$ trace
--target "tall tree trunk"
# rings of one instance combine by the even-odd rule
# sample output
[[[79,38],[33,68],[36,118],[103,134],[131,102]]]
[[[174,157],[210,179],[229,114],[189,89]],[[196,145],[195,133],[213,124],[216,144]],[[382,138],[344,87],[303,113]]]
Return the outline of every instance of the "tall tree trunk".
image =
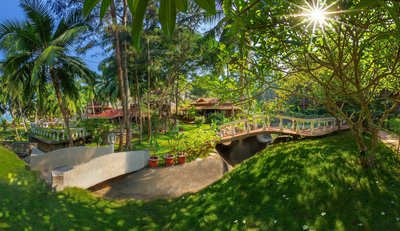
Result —
[[[142,130],[143,132],[142,125],[143,127],[141,112],[141,99],[139,89],[139,79],[138,75],[137,70],[138,65],[135,65],[135,85],[137,101],[138,108],[138,112],[139,128],[139,145],[142,141]]]
[[[175,95],[175,112],[174,125],[176,128],[177,124],[178,108],[179,102],[179,73],[178,75],[176,84]]]
[[[64,120],[66,131],[67,129],[68,138],[69,142],[68,143],[68,147],[72,147],[73,145],[73,139],[70,127],[69,116],[69,111],[67,107],[65,106],[65,102],[63,101],[60,87],[58,82],[55,76],[54,70],[51,67],[50,70],[50,74],[53,85],[57,99],[59,106]]]
[[[93,116],[95,113],[94,102],[93,98],[91,101],[92,111]]]
[[[124,136],[123,132],[127,123],[128,115],[126,107],[127,96],[125,90],[125,83],[124,79],[122,62],[121,49],[120,39],[118,27],[118,23],[116,13],[116,9],[114,0],[112,0],[110,6],[110,12],[112,20],[112,29],[114,40],[113,38],[114,45],[116,62],[117,66],[117,74],[120,92],[120,97],[123,110],[123,120],[121,124],[120,125],[120,133],[119,150],[122,151],[123,149],[123,142]]]
[[[24,115],[21,107],[21,103],[19,102],[18,101],[18,106],[22,121],[25,133],[26,131],[27,133],[26,119]]]
[[[148,59],[148,64],[147,69],[148,73],[147,90],[147,107],[148,113],[147,111],[148,127],[148,134],[147,139],[150,140],[152,135],[152,130],[151,132],[152,127],[151,122],[151,115],[150,100],[151,78],[151,73],[150,66],[148,65],[152,64],[149,62],[151,61],[150,54],[149,40],[147,40]]]
[[[18,131],[18,127],[15,122],[16,121],[16,117],[14,115],[12,107],[10,107],[10,112],[12,119],[12,123],[15,130],[16,138],[17,141],[21,140],[20,139],[19,133]]]
[[[124,50],[122,51],[123,55],[124,78],[125,94],[127,98],[125,102],[126,118],[125,123],[126,121],[126,144],[125,149],[130,151],[131,147],[131,124],[130,107],[130,103],[129,99],[131,94],[130,93],[129,81],[128,70],[127,58],[128,44],[126,39],[124,35],[123,44],[124,42]],[[127,0],[123,0],[123,13],[122,22],[124,30],[124,33],[127,33],[127,26],[128,8],[128,4]]]

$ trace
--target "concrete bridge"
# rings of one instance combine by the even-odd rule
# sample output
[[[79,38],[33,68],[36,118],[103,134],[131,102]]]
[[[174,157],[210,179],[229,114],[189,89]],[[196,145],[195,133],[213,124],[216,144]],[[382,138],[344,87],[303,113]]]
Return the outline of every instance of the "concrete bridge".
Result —
[[[228,143],[237,140],[242,140],[248,137],[269,133],[274,133],[284,135],[297,135],[307,137],[316,137],[321,136],[340,130],[350,129],[345,120],[338,119],[333,117],[321,118],[301,118],[279,115],[273,117],[257,116],[250,119],[248,118],[227,123],[221,126],[218,135],[221,138],[220,143]]]

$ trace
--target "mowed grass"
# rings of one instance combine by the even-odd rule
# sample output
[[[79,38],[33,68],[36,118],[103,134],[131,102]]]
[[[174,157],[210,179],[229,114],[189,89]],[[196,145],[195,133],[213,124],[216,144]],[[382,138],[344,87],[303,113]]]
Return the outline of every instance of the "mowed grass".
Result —
[[[21,230],[27,229],[34,230],[304,230],[400,230],[400,161],[393,152],[380,145],[376,169],[363,170],[357,163],[355,142],[349,132],[317,140],[311,140],[273,145],[239,165],[222,179],[199,193],[187,195],[176,199],[145,202],[139,201],[113,201],[95,197],[85,190],[69,189],[59,193],[52,193],[35,175],[26,169],[24,164],[12,153],[0,147],[0,229]]]

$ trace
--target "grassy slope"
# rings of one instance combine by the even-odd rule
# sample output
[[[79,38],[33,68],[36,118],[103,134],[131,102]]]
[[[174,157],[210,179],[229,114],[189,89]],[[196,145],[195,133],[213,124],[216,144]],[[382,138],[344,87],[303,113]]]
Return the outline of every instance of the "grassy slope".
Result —
[[[393,153],[381,147],[378,161],[378,168],[366,171],[360,168],[356,162],[354,143],[350,135],[347,133],[327,138],[273,146],[243,163],[217,183],[199,193],[172,200],[158,200],[150,202],[130,201],[110,201],[93,197],[84,190],[70,189],[60,193],[52,193],[31,173],[24,169],[24,165],[11,153],[0,148],[0,230],[9,227],[15,230],[21,230],[29,226],[36,230],[58,229],[93,230],[157,230],[161,229],[172,230],[197,230],[202,229],[241,230],[251,228],[265,230],[301,230],[304,225],[316,230],[400,230],[400,222],[395,218],[400,216],[400,161],[394,157]]]

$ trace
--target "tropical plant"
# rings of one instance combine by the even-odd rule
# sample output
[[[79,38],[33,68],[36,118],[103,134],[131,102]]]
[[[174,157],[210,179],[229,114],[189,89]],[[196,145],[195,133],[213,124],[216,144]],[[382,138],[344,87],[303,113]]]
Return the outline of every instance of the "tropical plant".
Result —
[[[0,123],[4,133],[5,132],[7,131],[8,124],[6,119],[4,118],[2,118]]]
[[[42,88],[49,82],[53,85],[54,90],[60,110],[64,120],[69,137],[69,145],[72,146],[73,142],[71,132],[69,128],[69,119],[71,112],[68,106],[68,99],[75,101],[78,97],[78,89],[76,83],[77,78],[91,79],[92,74],[80,58],[71,55],[70,51],[73,46],[75,39],[80,33],[86,29],[85,21],[80,12],[76,11],[71,12],[68,16],[59,20],[54,19],[48,6],[41,1],[37,0],[25,0],[20,3],[25,14],[26,20],[22,22],[18,22],[8,21],[0,25],[0,40],[3,41],[9,39],[13,41],[9,48],[2,47],[7,53],[6,59],[3,65],[4,75],[7,78],[21,79],[25,86],[30,86],[40,94]]]
[[[203,158],[207,156],[212,151],[219,140],[219,138],[214,131],[200,129],[196,129],[196,130],[189,132],[184,133],[182,138],[179,141],[180,145],[179,146],[179,151],[187,154],[187,158],[189,161],[198,158]]]
[[[111,123],[106,119],[89,119],[82,121],[80,124],[80,126],[84,127],[87,132],[92,136],[93,140],[97,145],[98,146],[103,142],[104,142],[103,138],[105,133],[107,133],[111,131],[112,127]]]

